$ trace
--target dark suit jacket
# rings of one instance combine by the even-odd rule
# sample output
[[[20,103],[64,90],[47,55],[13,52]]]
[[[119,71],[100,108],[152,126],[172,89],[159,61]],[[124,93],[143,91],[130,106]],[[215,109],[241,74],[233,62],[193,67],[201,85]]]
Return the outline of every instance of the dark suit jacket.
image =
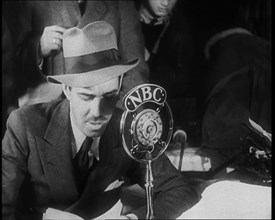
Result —
[[[245,138],[249,135],[249,129],[243,125],[249,123],[248,119],[250,118],[271,133],[271,55],[269,42],[256,36],[245,34],[232,34],[215,43],[210,50],[210,58],[207,62],[206,70],[207,80],[203,83],[207,90],[206,108],[203,116],[202,125],[202,144],[214,152],[218,152],[217,156],[213,154],[211,165],[214,169],[245,149],[239,137]]]
[[[144,184],[145,169],[144,164],[137,163],[126,154],[121,143],[119,130],[120,112],[116,109],[100,142],[99,151],[100,160],[95,169],[90,172],[87,182],[81,196],[77,190],[73,172],[71,145],[71,128],[69,114],[69,101],[65,100],[27,106],[13,112],[8,119],[7,130],[2,143],[2,210],[4,219],[39,219],[44,211],[49,207],[66,210],[86,218],[91,218],[102,214],[119,200],[120,188],[104,192],[108,185],[118,179],[127,179],[132,183]],[[181,174],[175,169],[166,156],[163,155],[153,163],[155,198],[155,210],[157,218],[174,218],[187,209],[197,201],[197,196]],[[145,207],[141,207],[133,211],[139,218],[145,218]]]
[[[25,86],[30,88],[37,87],[41,81],[45,81],[38,66],[37,56],[40,38],[46,26],[57,25],[67,28],[76,26],[82,28],[92,22],[102,20],[111,24],[116,32],[118,46],[122,61],[126,62],[139,57],[140,63],[134,69],[130,70],[132,74],[127,74],[123,83],[121,97],[123,97],[128,90],[141,83],[147,82],[149,71],[146,63],[144,60],[144,49],[143,38],[140,25],[139,17],[132,1],[123,1],[87,0],[85,11],[82,17],[76,0],[71,1],[21,1],[20,6],[21,10],[19,24],[15,24],[18,29],[16,35],[18,35],[18,62],[22,71],[18,73],[18,77],[22,78],[21,83],[25,82]],[[44,60],[42,72],[45,75],[55,75],[64,74],[64,69],[63,52],[62,51]]]

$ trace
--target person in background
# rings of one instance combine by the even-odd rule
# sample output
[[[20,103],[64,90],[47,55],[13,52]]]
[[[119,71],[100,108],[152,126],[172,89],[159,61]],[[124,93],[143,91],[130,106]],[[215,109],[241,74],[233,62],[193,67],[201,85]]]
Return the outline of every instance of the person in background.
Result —
[[[231,162],[233,158],[245,151],[241,138],[246,138],[250,131],[245,125],[249,125],[249,118],[257,123],[270,133],[271,131],[271,64],[270,41],[259,36],[268,36],[268,31],[264,33],[258,32],[261,30],[268,30],[268,27],[264,29],[269,23],[263,22],[259,25],[260,20],[264,21],[268,19],[270,7],[270,1],[228,0],[224,1],[212,0],[209,1],[198,0],[187,3],[183,13],[192,21],[192,25],[196,31],[194,37],[201,59],[197,59],[197,63],[204,71],[202,77],[203,82],[201,90],[204,102],[202,120],[202,143],[203,151],[210,156],[213,169],[225,166],[237,166],[238,162]]]
[[[145,60],[148,61],[151,55],[157,54],[159,48],[159,44],[161,39],[165,33],[170,23],[170,19],[174,8],[178,0],[144,0],[137,2],[137,6],[139,13],[140,19],[142,23],[142,26],[145,39]]]
[[[138,57],[140,60],[139,64],[132,70],[135,74],[130,74],[125,80],[122,86],[122,97],[130,88],[147,81],[149,73],[147,65],[144,60],[143,56],[143,43],[138,15],[135,10],[133,1],[100,1],[75,0],[71,1],[19,1],[9,4],[17,4],[20,9],[19,13],[17,14],[19,22],[13,25],[18,28],[11,34],[17,37],[16,47],[17,63],[19,70],[16,77],[21,86],[24,85],[24,89],[19,98],[19,106],[53,100],[59,97],[62,92],[61,86],[49,84],[45,79],[46,76],[51,75],[64,74],[64,67],[62,41],[64,31],[69,28],[76,26],[80,28],[91,22],[99,20],[104,20],[112,24],[118,36],[118,42],[121,56],[124,61],[130,60],[134,57]],[[122,104],[118,103],[122,109]]]
[[[150,70],[150,74],[149,78],[150,82],[158,84],[164,87],[169,95],[169,98],[174,98],[192,96],[191,85],[195,79],[195,77],[190,68],[191,67],[190,62],[193,55],[192,46],[192,39],[189,31],[190,27],[182,12],[182,8],[184,7],[185,1],[171,0],[144,0],[140,1],[136,1],[136,6],[139,13],[143,33],[145,41],[145,59],[149,65]]]
[[[104,21],[97,21],[87,25],[81,29],[76,27],[64,30],[62,44],[66,74],[49,76],[47,78],[48,82],[62,86],[65,97],[51,102],[24,106],[12,112],[7,123],[7,129],[2,144],[2,214],[3,220],[9,219],[42,219],[42,215],[49,207],[72,213],[86,219],[92,219],[105,212],[116,203],[119,198],[122,185],[138,183],[143,188],[146,168],[143,163],[139,163],[128,156],[123,147],[120,132],[120,119],[123,111],[116,106],[123,81],[131,74],[136,74],[131,70],[138,65],[138,59],[127,61],[121,59],[117,42],[115,30],[110,24]],[[175,219],[198,201],[198,195],[183,176],[173,166],[164,154],[151,164],[154,171],[154,208],[156,219]],[[145,219],[146,207],[141,206],[120,217],[127,219]]]
[[[197,94],[200,89],[200,72],[196,71],[195,59],[194,58],[195,54],[193,42],[192,29],[183,12],[186,0],[143,0],[141,1],[136,1],[136,6],[139,13],[145,42],[145,57],[150,69],[150,74],[149,78],[150,82],[160,85],[166,90],[168,95],[167,100],[171,108],[173,114],[175,125],[175,130],[184,130],[188,135],[193,145],[199,142],[198,138],[199,134],[198,124],[196,120],[197,108],[196,110]]]

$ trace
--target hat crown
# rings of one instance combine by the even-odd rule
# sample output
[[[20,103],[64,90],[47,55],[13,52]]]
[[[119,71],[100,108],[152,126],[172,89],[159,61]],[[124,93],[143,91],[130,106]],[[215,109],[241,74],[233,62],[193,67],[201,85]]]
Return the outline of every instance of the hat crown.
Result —
[[[137,59],[123,63],[118,51],[116,35],[112,26],[104,21],[96,21],[87,25],[82,29],[75,27],[69,29],[64,32],[62,41],[63,45],[64,65],[64,72],[59,75],[46,76],[48,81],[54,83],[62,83],[72,87],[88,87],[100,84],[106,82],[127,72],[138,64],[138,59]]]
[[[111,49],[117,49],[117,42],[115,32],[111,25],[103,21],[93,22],[93,23],[89,24],[82,29],[75,27],[71,28],[64,32],[63,39],[63,49],[64,57],[72,57],[85,55]]]

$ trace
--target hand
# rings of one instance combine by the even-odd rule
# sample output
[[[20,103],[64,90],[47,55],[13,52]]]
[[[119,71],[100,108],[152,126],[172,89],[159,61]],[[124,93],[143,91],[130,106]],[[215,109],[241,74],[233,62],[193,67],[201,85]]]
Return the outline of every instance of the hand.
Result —
[[[59,51],[61,49],[62,45],[62,38],[63,34],[66,29],[60,26],[54,25],[53,26],[49,26],[45,27],[42,35],[40,39],[40,44],[41,54],[42,58],[47,57],[54,53]]]

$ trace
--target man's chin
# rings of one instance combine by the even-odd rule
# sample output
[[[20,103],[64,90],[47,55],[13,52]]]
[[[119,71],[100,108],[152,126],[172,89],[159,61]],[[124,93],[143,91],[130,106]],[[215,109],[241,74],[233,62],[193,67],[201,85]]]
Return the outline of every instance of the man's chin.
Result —
[[[99,128],[96,128],[90,129],[86,132],[86,136],[95,137],[103,136],[101,135],[104,133],[106,126],[106,125]]]
[[[98,137],[102,135],[103,133],[103,131],[101,130],[93,130],[91,131],[92,130],[85,132],[85,135],[89,137]]]
[[[95,137],[94,138],[102,136],[103,132],[93,132],[91,136],[91,137]]]

